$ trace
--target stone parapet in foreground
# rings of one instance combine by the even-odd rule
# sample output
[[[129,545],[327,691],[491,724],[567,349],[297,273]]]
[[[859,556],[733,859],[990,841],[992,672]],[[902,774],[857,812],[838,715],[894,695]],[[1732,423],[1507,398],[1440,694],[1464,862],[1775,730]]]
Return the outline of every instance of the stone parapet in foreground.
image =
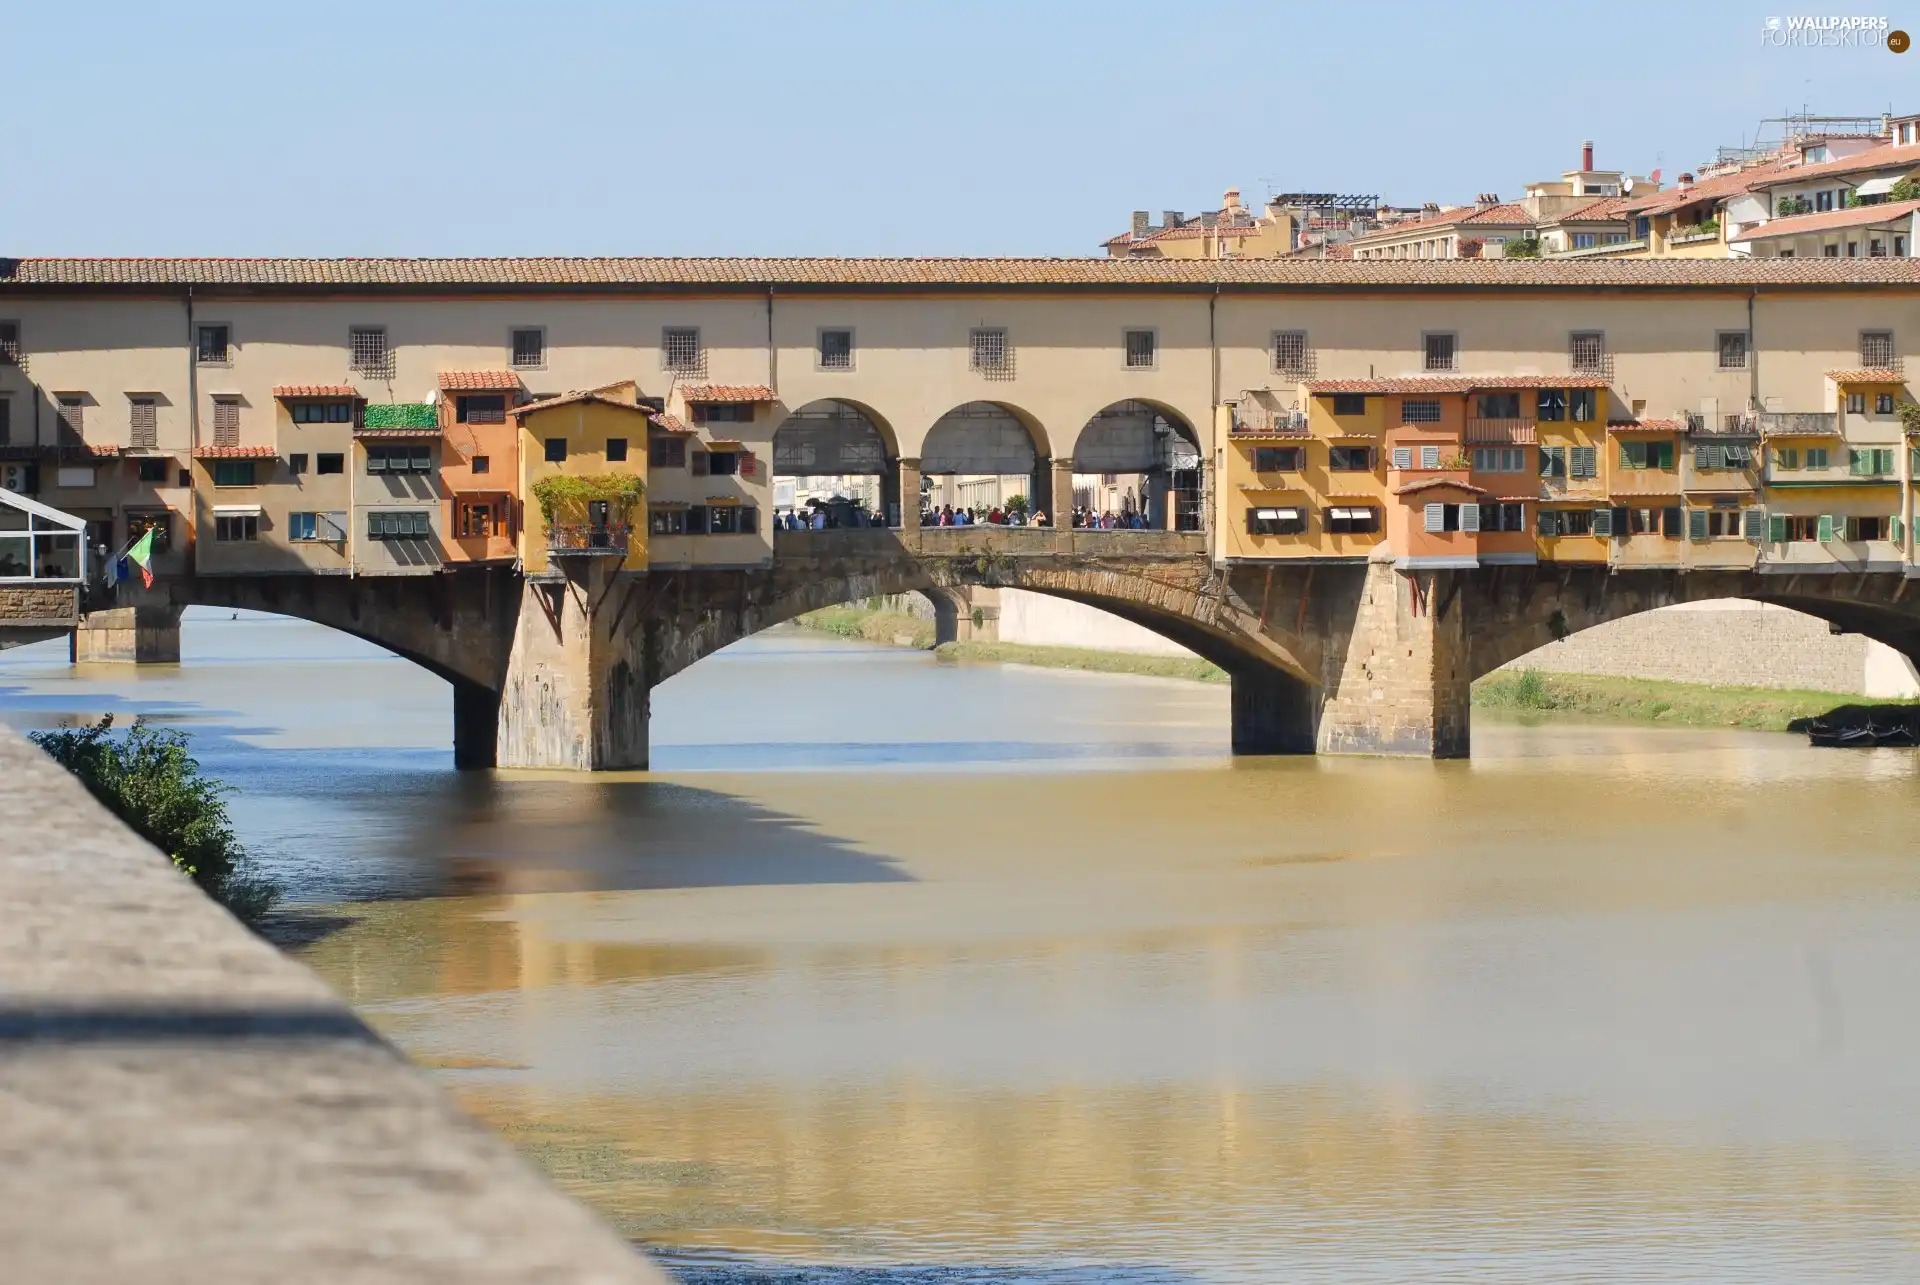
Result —
[[[562,1196],[370,1031],[315,977],[240,926],[102,809],[64,771],[15,734],[0,728],[0,1239],[0,1278],[25,1282],[173,1283],[654,1282],[662,1276],[587,1210]]]

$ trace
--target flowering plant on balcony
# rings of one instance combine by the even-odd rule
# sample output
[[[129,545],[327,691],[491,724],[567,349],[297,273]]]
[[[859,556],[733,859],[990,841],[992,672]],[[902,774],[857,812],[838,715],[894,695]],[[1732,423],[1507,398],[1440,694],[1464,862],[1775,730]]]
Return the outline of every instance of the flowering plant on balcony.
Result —
[[[638,476],[630,473],[610,473],[588,476],[550,476],[535,482],[530,489],[546,523],[551,526],[561,513],[576,521],[584,518],[585,507],[589,502],[606,501],[616,520],[625,522],[644,494],[644,484]]]
[[[362,423],[365,428],[437,428],[439,421],[436,406],[421,403],[405,404],[369,404],[364,407]]]

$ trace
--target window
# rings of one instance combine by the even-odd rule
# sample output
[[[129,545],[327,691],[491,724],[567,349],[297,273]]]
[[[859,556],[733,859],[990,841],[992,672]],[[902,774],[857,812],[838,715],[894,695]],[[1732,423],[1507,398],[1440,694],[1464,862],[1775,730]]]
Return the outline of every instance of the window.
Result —
[[[375,509],[368,512],[368,538],[376,540],[429,538],[432,533],[430,512],[422,510],[401,510]]]
[[[486,394],[482,395],[461,395],[456,398],[456,422],[467,424],[497,424],[505,422],[506,400],[504,394]]]
[[[476,455],[471,458],[470,465],[470,471],[475,475],[485,475],[490,473],[490,457],[486,455]]]
[[[1582,478],[1589,479],[1597,477],[1598,448],[1590,446],[1576,446],[1571,448],[1569,458],[1569,476],[1577,479]]]
[[[1439,423],[1442,417],[1441,404],[1437,401],[1404,399],[1402,403],[1402,424],[1430,423]]]
[[[1391,453],[1391,467],[1398,470],[1406,470],[1413,468],[1413,449],[1409,447],[1394,447]]]
[[[1461,529],[1460,506],[1456,504],[1431,503],[1424,505],[1423,516],[1423,529],[1430,533],[1456,532]]]
[[[1860,334],[1859,353],[1861,366],[1868,369],[1888,369],[1893,366],[1894,358],[1893,334],[1889,331],[1865,331]]]
[[[544,439],[544,458],[546,462],[564,462],[567,458],[567,442],[565,438],[556,438]]]
[[[231,329],[227,324],[204,324],[196,327],[196,359],[199,365],[228,365],[231,358]]]
[[[312,542],[319,538],[318,514],[311,512],[293,512],[288,515],[288,539],[292,542]]]
[[[1717,337],[1718,365],[1720,370],[1745,370],[1748,364],[1748,335],[1744,332],[1720,332]]]
[[[1539,475],[1544,478],[1565,478],[1568,474],[1568,448],[1564,446],[1545,446],[1539,448]]]
[[[687,511],[683,508],[672,508],[660,506],[651,506],[649,510],[649,529],[652,535],[681,535],[687,532]]]
[[[1420,468],[1425,469],[1438,469],[1440,465],[1440,446],[1433,444],[1419,446]]]
[[[608,438],[606,442],[605,457],[608,462],[625,462],[628,457],[628,438]]]
[[[213,465],[213,482],[216,487],[250,487],[256,485],[255,460],[214,460]]]
[[[1309,373],[1306,331],[1275,331],[1272,336],[1273,354],[1274,372],[1299,377]]]
[[[150,458],[137,460],[137,477],[139,482],[166,485],[169,471],[169,461],[162,458]]]
[[[1520,419],[1520,399],[1518,393],[1483,393],[1478,396],[1476,409],[1478,418],[1487,419]]]
[[[464,501],[458,505],[457,520],[457,535],[462,538],[487,538],[499,533],[495,507],[492,502]]]
[[[1769,539],[1773,542],[1816,542],[1831,537],[1831,522],[1829,518],[1813,515],[1784,515],[1774,514],[1769,517]],[[1822,526],[1827,529],[1823,535]]]
[[[697,327],[664,327],[662,333],[661,348],[663,369],[678,375],[704,376],[705,371],[705,355],[700,340],[700,333]]]
[[[1823,247],[1823,257],[1839,257],[1839,247],[1837,243],[1832,244],[1828,244]]]
[[[1536,395],[1536,419],[1545,422],[1560,422],[1566,420],[1567,410],[1566,392],[1561,389],[1539,389]]]
[[[1846,413],[1851,414],[1864,414],[1866,410],[1866,395],[1862,393],[1849,393],[1846,398]]]
[[[1597,390],[1589,388],[1569,389],[1568,398],[1568,418],[1574,422],[1583,423],[1592,423],[1597,417]]]
[[[818,334],[817,365],[822,370],[853,370],[853,331],[849,329],[821,329]]]
[[[352,423],[355,417],[354,413],[355,403],[345,400],[324,401],[296,401],[288,403],[290,420],[295,424],[318,423]]]
[[[973,371],[984,374],[991,378],[1010,378],[1014,370],[1013,352],[1008,342],[1008,333],[1005,328],[975,328],[970,331],[969,340],[970,355],[969,368]]]
[[[1127,369],[1152,369],[1157,361],[1157,333],[1150,329],[1129,329],[1124,334],[1124,364]]]
[[[217,542],[252,542],[258,540],[258,515],[215,515],[215,537]]]
[[[10,396],[0,392],[0,445],[10,444],[11,439],[11,417],[12,405]]]
[[[1255,472],[1294,472],[1302,469],[1304,450],[1300,446],[1283,447],[1256,447],[1253,451],[1253,467]]]
[[[691,416],[696,426],[717,423],[754,423],[756,406],[749,402],[733,402],[729,403],[694,403],[690,405]]]
[[[1456,367],[1456,336],[1451,333],[1429,333],[1424,336],[1424,368],[1428,371],[1453,371]]]
[[[1495,447],[1477,447],[1473,449],[1472,466],[1475,471],[1485,472],[1520,473],[1526,470],[1526,452],[1524,448]]]
[[[1870,236],[1868,244],[1868,257],[1886,257],[1886,251],[1884,238],[1877,236]]]
[[[1833,190],[1822,190],[1814,192],[1815,212],[1824,212],[1833,210],[1835,206],[1834,200],[1835,194]]]
[[[1892,473],[1894,469],[1894,452],[1892,448],[1852,448],[1850,452],[1850,473],[1855,476],[1878,476]]]
[[[688,532],[722,535],[729,534],[755,534],[757,530],[757,510],[754,506],[734,505],[697,505],[688,510]]]
[[[1893,237],[1893,257],[1905,257],[1907,253],[1907,236],[1898,234]]]
[[[1333,534],[1377,534],[1381,529],[1380,510],[1370,507],[1335,507],[1324,510],[1326,532]]]
[[[1329,449],[1329,470],[1339,472],[1353,472],[1370,471],[1373,467],[1373,452],[1371,447],[1334,446]]]
[[[384,327],[356,326],[349,330],[349,366],[353,373],[371,378],[392,379],[392,355],[389,347],[387,331]]]
[[[1823,470],[1830,467],[1829,454],[1828,448],[1808,448],[1806,453],[1807,461],[1807,468],[1811,470]]]
[[[213,399],[213,433],[215,446],[238,446],[240,431],[240,410],[239,399],[235,397],[220,396]]]
[[[721,451],[710,451],[709,474],[715,476],[736,475],[740,470],[740,453],[735,451]]]
[[[1849,542],[1885,540],[1890,536],[1890,520],[1886,517],[1849,517],[1844,520],[1843,538]]]
[[[366,470],[368,474],[427,473],[433,471],[433,454],[431,446],[367,446],[366,451]]]
[[[1874,414],[1883,415],[1893,414],[1895,410],[1895,399],[1893,394],[1887,393],[1876,394]]]
[[[157,447],[157,409],[156,398],[149,396],[137,396],[129,398],[129,442],[132,449],[153,449]]]
[[[96,483],[96,469],[91,466],[59,466],[56,472],[56,486],[65,489],[92,489]]]
[[[0,321],[0,365],[19,366],[23,353],[21,339],[20,324],[16,321]]]
[[[84,410],[86,398],[84,394],[57,394],[58,418],[60,423],[77,436],[82,434],[84,426]]]
[[[309,455],[305,453],[290,453],[287,457],[287,467],[289,475],[297,477],[305,475],[309,470]]]
[[[129,544],[138,541],[150,530],[153,534],[152,551],[157,554],[171,550],[171,520],[169,514],[161,512],[140,513],[128,512],[127,517],[127,531]]]
[[[670,468],[683,470],[686,466],[686,439],[678,436],[656,435],[649,438],[649,466],[655,469]]]
[[[1694,447],[1694,465],[1697,470],[1720,470],[1729,467],[1729,452],[1725,446],[1714,444],[1699,444]]]
[[[1366,396],[1362,394],[1335,394],[1332,399],[1332,414],[1338,417],[1360,416],[1366,413]]]
[[[1673,442],[1621,441],[1620,446],[1620,467],[1627,470],[1661,469],[1670,470],[1674,467],[1675,451]]]
[[[1774,447],[1772,451],[1772,461],[1775,468],[1781,471],[1797,471],[1800,467],[1800,452],[1798,448]]]
[[[1551,537],[1566,536],[1585,536],[1604,533],[1594,531],[1594,512],[1584,509],[1559,510],[1539,509],[1537,513],[1537,531],[1539,535]]]
[[[510,334],[511,367],[518,370],[539,370],[545,367],[545,340],[544,329],[537,328],[514,328]]]
[[[330,475],[341,474],[345,472],[344,464],[345,458],[344,453],[319,453],[316,457],[316,473],[320,475]]]
[[[1246,512],[1246,527],[1248,535],[1295,535],[1304,533],[1306,529],[1304,510],[1299,508],[1249,508]]]
[[[1577,249],[1592,248],[1597,244],[1596,234],[1576,232],[1572,234],[1572,248]]]
[[[1477,506],[1478,530],[1482,532],[1521,532],[1525,530],[1525,504],[1514,502],[1483,502]]]

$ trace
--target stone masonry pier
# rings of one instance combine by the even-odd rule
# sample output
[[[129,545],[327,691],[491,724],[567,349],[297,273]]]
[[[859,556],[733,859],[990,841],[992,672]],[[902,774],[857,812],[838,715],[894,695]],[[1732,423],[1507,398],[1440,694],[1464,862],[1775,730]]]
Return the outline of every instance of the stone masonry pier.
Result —
[[[599,1285],[664,1281],[642,1256],[522,1163],[507,1146],[457,1110],[308,972],[241,927],[102,809],[65,772],[11,732],[0,735],[0,1103],[0,1272],[8,1281],[112,1285],[560,1282]]]

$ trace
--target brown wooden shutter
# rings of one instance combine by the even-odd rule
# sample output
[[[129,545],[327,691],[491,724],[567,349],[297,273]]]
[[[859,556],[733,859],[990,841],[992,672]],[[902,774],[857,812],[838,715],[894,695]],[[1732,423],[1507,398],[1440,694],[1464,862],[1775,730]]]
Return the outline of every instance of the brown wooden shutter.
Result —
[[[155,399],[148,397],[132,399],[130,419],[130,444],[135,448],[153,449],[157,447],[157,415]]]
[[[226,447],[239,445],[239,404],[237,398],[216,398],[213,407],[214,445]]]

